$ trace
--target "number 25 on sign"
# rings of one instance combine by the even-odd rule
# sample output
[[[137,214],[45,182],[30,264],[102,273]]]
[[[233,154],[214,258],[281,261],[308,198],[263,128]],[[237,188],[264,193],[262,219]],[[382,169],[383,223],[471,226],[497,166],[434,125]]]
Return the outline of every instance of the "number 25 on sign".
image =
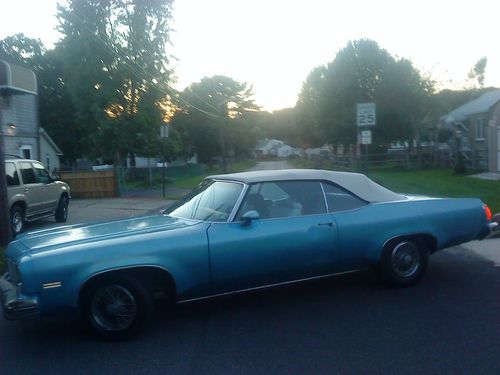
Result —
[[[357,127],[368,126],[376,126],[376,110],[375,103],[357,103]]]

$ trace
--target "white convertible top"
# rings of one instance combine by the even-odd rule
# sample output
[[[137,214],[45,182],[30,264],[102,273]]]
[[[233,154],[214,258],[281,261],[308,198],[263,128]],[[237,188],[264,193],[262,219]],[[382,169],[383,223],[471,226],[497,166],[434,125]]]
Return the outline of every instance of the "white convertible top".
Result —
[[[226,180],[237,181],[249,184],[260,182],[280,181],[301,180],[317,180],[328,181],[340,186],[366,201],[371,202],[381,202],[401,200],[406,199],[404,196],[393,192],[376,183],[363,174],[358,173],[305,169],[286,169],[282,170],[266,170],[208,176],[207,179]]]

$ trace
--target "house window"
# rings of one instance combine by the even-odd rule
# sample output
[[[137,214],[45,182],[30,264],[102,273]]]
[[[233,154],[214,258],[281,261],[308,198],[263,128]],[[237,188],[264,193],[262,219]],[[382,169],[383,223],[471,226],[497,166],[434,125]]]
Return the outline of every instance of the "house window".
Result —
[[[32,159],[32,146],[30,145],[22,145],[19,149],[19,153],[20,157],[27,159]]]
[[[50,156],[47,152],[46,154],[45,161],[46,166],[49,171],[51,170]]]
[[[483,118],[479,118],[477,119],[476,120],[476,140],[484,140],[485,138],[485,119]]]

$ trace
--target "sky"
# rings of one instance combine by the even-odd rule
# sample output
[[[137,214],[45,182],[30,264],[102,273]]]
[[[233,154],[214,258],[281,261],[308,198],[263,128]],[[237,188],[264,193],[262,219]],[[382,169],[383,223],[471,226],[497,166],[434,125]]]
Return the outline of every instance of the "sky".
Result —
[[[500,86],[500,1],[484,0],[465,1],[435,0],[406,1],[380,0],[306,0],[176,0],[174,4],[172,45],[167,46],[168,53],[176,57],[172,62],[177,76],[176,89],[182,89],[206,76],[226,75],[239,81],[247,82],[253,87],[256,103],[268,111],[294,106],[302,85],[308,74],[314,67],[328,63],[348,41],[363,38],[373,39],[394,56],[411,59],[416,67],[436,80],[441,88],[464,88],[467,74],[480,57],[486,56],[488,60],[486,71],[486,86]],[[56,30],[56,0],[0,0],[0,38],[21,32],[32,38],[40,38],[47,46],[51,46],[61,37]]]

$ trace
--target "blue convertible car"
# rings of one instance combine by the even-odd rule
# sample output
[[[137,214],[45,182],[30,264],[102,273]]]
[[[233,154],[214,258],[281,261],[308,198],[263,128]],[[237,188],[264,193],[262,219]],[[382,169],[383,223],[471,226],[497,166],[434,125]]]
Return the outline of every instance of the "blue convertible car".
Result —
[[[161,298],[179,303],[374,267],[386,282],[399,286],[408,286],[419,282],[425,271],[429,255],[439,250],[471,240],[484,238],[497,226],[487,206],[478,199],[444,199],[399,195],[377,184],[362,174],[314,170],[282,170],[278,171],[259,171],[207,177],[199,187],[164,213],[113,222],[70,226],[27,233],[10,243],[6,252],[8,269],[0,282],[4,315],[8,319],[17,319],[37,314],[48,315],[78,310],[92,329],[103,337],[117,339],[128,337],[138,332],[150,316],[155,300]]]

